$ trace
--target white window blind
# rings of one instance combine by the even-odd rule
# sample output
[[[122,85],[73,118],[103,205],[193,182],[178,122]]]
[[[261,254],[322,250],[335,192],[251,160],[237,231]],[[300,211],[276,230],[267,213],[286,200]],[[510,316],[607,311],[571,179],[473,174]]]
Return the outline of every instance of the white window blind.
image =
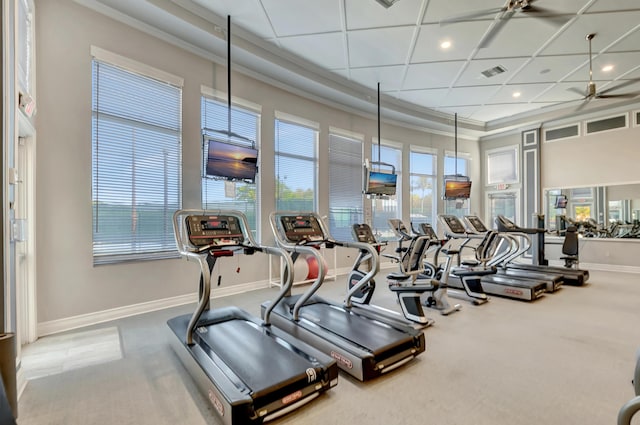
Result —
[[[94,264],[147,259],[169,258],[177,255],[173,232],[172,215],[181,205],[181,88],[95,59],[92,64],[92,178],[93,232],[93,252]]]
[[[396,195],[387,199],[374,198],[372,205],[372,227],[377,233],[380,240],[390,240],[395,239],[395,235],[391,230],[388,221],[391,218],[402,218],[402,213],[400,209],[402,188],[401,182],[402,169],[401,171],[402,157],[402,149],[381,144],[379,149],[377,143],[372,144],[372,161],[376,162],[380,161],[394,166],[397,177]]]
[[[259,241],[259,203],[258,186],[259,173],[256,177],[256,183],[236,182],[228,182],[202,177],[202,209],[228,209],[239,210],[246,215],[254,237]],[[201,102],[201,122],[203,134],[216,138],[220,138],[221,134],[212,130],[228,131],[228,107],[225,103],[203,96]],[[258,134],[260,122],[260,114],[237,106],[232,106],[231,113],[231,131],[247,139],[246,145],[258,149]],[[207,150],[203,147],[202,154],[204,163]],[[258,161],[262,158],[259,152]],[[234,139],[234,143],[240,143]]]
[[[444,170],[444,175],[455,175],[456,173],[460,175],[469,176],[469,163],[468,154],[464,153],[458,153],[458,155],[445,153]],[[450,199],[448,200],[444,200],[444,213],[450,215],[454,215],[461,218],[465,215],[470,215],[470,200],[464,200]]]
[[[362,142],[357,140],[333,134],[329,134],[329,227],[332,236],[339,240],[352,240],[352,224],[363,222],[362,182],[363,176]]]
[[[284,120],[275,119],[275,163],[276,185],[276,209],[291,211],[316,211],[315,195],[317,191],[317,147],[318,131],[309,127]]]
[[[410,173],[411,221],[414,223],[427,223],[434,224],[437,205],[435,193],[436,171],[436,154],[412,151],[410,153]]]
[[[17,53],[18,81],[23,90],[29,93],[31,89],[30,85],[32,68],[33,40],[33,25],[32,14],[27,0],[19,0],[17,3]]]
[[[487,185],[505,183],[516,183],[518,180],[518,150],[516,146],[511,148],[487,152]]]

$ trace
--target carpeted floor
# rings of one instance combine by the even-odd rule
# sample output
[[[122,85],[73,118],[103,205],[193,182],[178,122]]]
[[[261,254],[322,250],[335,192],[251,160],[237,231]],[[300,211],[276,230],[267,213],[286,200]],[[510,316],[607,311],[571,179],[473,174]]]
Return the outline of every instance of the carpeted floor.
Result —
[[[614,424],[619,407],[634,395],[630,382],[635,364],[635,353],[640,344],[640,275],[594,271],[586,287],[566,287],[531,304],[495,297],[486,305],[474,306],[463,302],[462,311],[446,317],[430,312],[437,323],[426,330],[427,351],[411,363],[387,375],[361,384],[341,373],[339,386],[304,408],[277,421],[281,424],[354,424],[529,425],[592,425]],[[122,358],[107,356],[105,361],[30,380],[19,404],[19,425],[80,425],[127,424],[144,425],[213,424],[218,422],[169,345],[173,335],[166,325],[166,319],[190,311],[194,306],[185,306],[115,321],[77,332],[118,328]],[[261,301],[274,297],[276,289],[267,289],[214,301],[214,305],[237,305],[257,315]],[[344,279],[328,282],[321,292],[324,296],[342,299]],[[381,284],[373,301],[391,308],[397,308],[390,292]],[[59,336],[43,337],[33,346],[41,352]]]

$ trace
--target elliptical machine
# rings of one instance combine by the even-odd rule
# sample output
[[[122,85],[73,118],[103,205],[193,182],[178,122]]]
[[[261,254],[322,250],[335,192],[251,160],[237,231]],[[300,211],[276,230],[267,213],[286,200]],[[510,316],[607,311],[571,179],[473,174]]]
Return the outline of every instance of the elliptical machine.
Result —
[[[451,259],[444,250],[443,253],[448,256],[440,279],[435,279],[436,275],[424,275],[423,259],[430,244],[430,237],[423,235],[411,235],[402,221],[398,219],[389,219],[390,226],[398,238],[397,256],[381,254],[399,264],[400,273],[390,273],[387,277],[390,289],[395,290],[402,288],[420,287],[425,288],[422,294],[421,301],[424,306],[437,310],[443,315],[448,315],[459,310],[463,307],[459,304],[451,304],[447,295],[448,277],[451,266]],[[409,247],[402,247],[403,242],[409,242]]]
[[[404,318],[416,324],[420,327],[427,327],[433,324],[434,320],[426,317],[421,304],[421,294],[426,288],[415,287],[411,288],[400,288],[405,290],[395,290]],[[375,282],[372,278],[368,283],[352,293],[351,301],[362,308],[369,308],[377,313],[389,318],[393,317],[398,318],[399,314],[395,312],[370,303],[375,290]],[[352,291],[353,287],[358,284],[370,268],[371,253],[361,249],[348,276],[348,290]],[[379,254],[384,246],[386,246],[386,242],[378,242],[375,237],[371,228],[367,223],[361,224],[353,224],[352,229],[354,239],[359,242],[366,243],[374,247]]]

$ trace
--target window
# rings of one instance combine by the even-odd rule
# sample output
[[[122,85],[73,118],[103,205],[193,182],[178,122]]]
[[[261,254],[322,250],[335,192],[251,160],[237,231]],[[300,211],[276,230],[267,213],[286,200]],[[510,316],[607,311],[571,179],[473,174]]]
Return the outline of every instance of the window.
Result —
[[[31,89],[32,69],[33,39],[33,27],[32,12],[29,4],[29,0],[19,0],[17,3],[17,12],[18,16],[17,23],[17,51],[18,81],[22,89],[28,93]]]
[[[318,130],[309,126],[295,123],[289,120],[275,119],[275,163],[276,185],[276,209],[282,211],[316,211],[315,195],[317,190],[317,148]]]
[[[202,209],[231,209],[243,212],[247,217],[248,222],[255,239],[259,241],[259,216],[258,175],[255,183],[251,184],[243,182],[228,182],[202,177]],[[211,130],[228,130],[228,107],[226,102],[222,102],[202,95],[201,102],[201,123],[203,134],[220,138],[220,134]],[[231,131],[255,143],[253,147],[258,147],[258,134],[260,122],[260,114],[243,107],[232,106],[231,115]],[[202,155],[206,155],[206,150],[203,145]],[[247,145],[251,147],[251,142],[247,141]],[[259,152],[258,161],[262,158]],[[205,160],[203,156],[203,165]]]
[[[393,165],[397,175],[397,180],[396,195],[387,199],[374,198],[372,202],[372,226],[377,235],[380,240],[390,240],[395,239],[395,235],[391,230],[387,220],[393,218],[401,218],[401,211],[399,206],[401,205],[401,175],[402,153],[401,148],[397,148],[385,145],[379,145],[374,143],[372,147],[372,161],[376,162],[378,161]]]
[[[516,147],[503,148],[487,151],[486,158],[487,162],[487,184],[492,185],[506,183],[515,183],[519,181],[518,172],[518,148]]]
[[[118,67],[94,58],[92,65],[92,190],[93,220],[93,252],[94,264],[99,264],[141,259],[173,258],[177,255],[173,232],[172,215],[181,205],[181,107],[182,79],[175,78],[171,83]]]
[[[518,197],[516,192],[501,192],[499,193],[492,193],[488,195],[489,203],[489,207],[490,227],[496,229],[496,219],[498,215],[502,215],[514,222],[517,222],[517,211]]]
[[[428,223],[433,224],[435,221],[436,209],[437,207],[435,194],[436,174],[436,154],[411,150],[410,155],[410,185],[411,207],[411,216],[410,218],[413,223]]]
[[[470,155],[465,153],[458,153],[456,157],[455,153],[446,152],[444,160],[444,175],[453,175],[457,174],[467,176],[469,176],[469,171]],[[454,215],[461,218],[465,215],[470,215],[470,200],[461,200],[451,199],[449,200],[444,200],[444,214],[450,215]]]
[[[329,229],[332,236],[338,240],[352,240],[352,224],[363,222],[362,193],[363,166],[362,153],[362,141],[330,133],[329,138]]]

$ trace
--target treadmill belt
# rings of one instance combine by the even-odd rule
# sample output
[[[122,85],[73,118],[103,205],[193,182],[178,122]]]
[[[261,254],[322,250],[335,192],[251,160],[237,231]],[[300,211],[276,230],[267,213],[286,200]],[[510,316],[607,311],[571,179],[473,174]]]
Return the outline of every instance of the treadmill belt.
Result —
[[[401,342],[413,340],[413,336],[377,321],[372,320],[349,312],[340,307],[325,303],[314,303],[303,306],[300,311],[300,317],[347,340],[375,354],[380,353],[397,346]]]
[[[257,326],[245,320],[229,320],[205,327],[207,332],[196,332],[199,338],[214,351],[237,376],[251,389],[254,394],[277,385],[281,386],[288,383],[307,376],[306,370],[314,366],[303,358],[286,348],[264,333],[263,329],[254,327]]]

